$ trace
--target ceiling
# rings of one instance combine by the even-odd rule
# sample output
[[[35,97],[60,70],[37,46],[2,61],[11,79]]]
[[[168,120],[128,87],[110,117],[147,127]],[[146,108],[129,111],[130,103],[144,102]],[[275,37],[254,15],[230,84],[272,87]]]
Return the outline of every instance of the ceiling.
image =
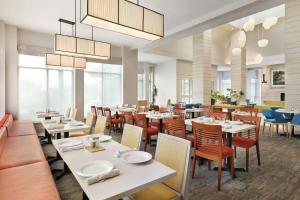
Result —
[[[57,20],[61,18],[72,20],[74,19],[74,0],[0,0],[0,20],[3,20],[5,23],[15,25],[21,28],[40,32],[53,34],[59,32],[59,24]],[[227,10],[231,8],[236,8],[237,6],[253,2],[255,0],[172,0],[140,0],[140,4],[144,6],[162,13],[165,15],[165,34],[168,35],[186,28],[190,26],[193,22],[201,20],[207,20],[216,16],[221,9]],[[98,40],[109,42],[115,45],[125,45],[134,48],[139,48],[151,42],[98,28],[94,31],[94,38]],[[77,29],[77,36],[89,38],[91,37],[91,28],[85,25],[78,24]],[[70,27],[63,27],[63,33],[69,33]],[[77,0],[78,5],[81,0]],[[79,5],[77,11],[79,14]]]

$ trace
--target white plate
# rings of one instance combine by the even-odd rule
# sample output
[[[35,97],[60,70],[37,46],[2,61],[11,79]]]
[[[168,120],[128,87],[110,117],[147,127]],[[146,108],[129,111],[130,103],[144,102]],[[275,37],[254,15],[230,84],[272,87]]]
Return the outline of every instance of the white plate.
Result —
[[[77,146],[82,144],[82,141],[78,140],[73,140],[71,141],[67,141],[59,145],[59,147],[63,148],[68,147],[72,147]]]
[[[123,152],[120,156],[120,159],[127,163],[134,164],[138,164],[147,162],[151,160],[152,159],[152,155],[150,153],[142,151],[129,151],[124,153]]]
[[[71,122],[70,121],[69,126],[81,126],[85,124],[83,122],[79,122],[75,121],[77,122]]]
[[[109,172],[113,169],[114,165],[111,162],[103,160],[95,160],[97,161],[92,161],[85,164],[76,172],[79,176],[85,177],[89,177],[96,176],[108,173]]]
[[[230,124],[235,125],[242,125],[244,123],[240,121],[231,121]]]
[[[107,135],[101,135],[100,137],[99,135],[99,140],[100,142],[104,142],[108,141],[112,139],[112,137]]]

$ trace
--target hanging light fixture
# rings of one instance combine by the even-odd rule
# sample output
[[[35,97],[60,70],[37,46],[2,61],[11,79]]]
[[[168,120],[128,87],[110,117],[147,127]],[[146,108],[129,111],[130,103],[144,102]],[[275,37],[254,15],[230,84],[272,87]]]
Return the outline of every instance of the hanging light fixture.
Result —
[[[255,27],[255,19],[252,15],[251,18],[250,16],[247,22],[245,22],[245,24],[243,25],[243,29],[247,32],[253,31]]]
[[[263,57],[261,54],[257,54],[254,59],[255,63],[257,64],[261,64],[264,58]]]
[[[269,40],[265,39],[262,39],[257,42],[259,47],[263,48],[267,46],[268,46]]]
[[[154,40],[159,39],[164,37],[164,15],[139,5],[139,0],[135,3],[127,0],[81,0],[81,23],[113,31],[148,40]]]
[[[239,43],[239,45],[242,49],[243,48],[245,47],[247,38],[246,37],[246,33],[245,32],[241,30],[239,33],[239,41],[238,39]]]
[[[261,83],[263,84],[261,85],[266,85],[267,83],[265,76],[265,74],[263,74],[263,79]]]
[[[272,26],[276,25],[278,21],[278,18],[276,17],[271,17],[266,19],[265,19],[263,23],[263,26],[265,30],[269,30]]]
[[[55,54],[46,54],[46,64],[47,66],[64,67],[68,67],[80,69],[85,69],[86,67],[86,59],[84,58],[70,56]]]

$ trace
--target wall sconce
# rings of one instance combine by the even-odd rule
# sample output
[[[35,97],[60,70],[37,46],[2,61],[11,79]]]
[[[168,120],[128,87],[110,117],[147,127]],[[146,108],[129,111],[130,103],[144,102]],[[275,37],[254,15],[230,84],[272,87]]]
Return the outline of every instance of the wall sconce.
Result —
[[[262,82],[261,82],[263,86],[267,84],[266,77],[265,79],[265,74],[263,74],[263,78]]]

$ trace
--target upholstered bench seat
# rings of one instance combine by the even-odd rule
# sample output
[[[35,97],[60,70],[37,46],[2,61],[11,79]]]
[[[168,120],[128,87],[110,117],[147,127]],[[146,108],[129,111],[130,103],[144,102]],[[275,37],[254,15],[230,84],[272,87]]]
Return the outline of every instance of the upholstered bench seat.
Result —
[[[56,188],[52,175],[47,162],[43,161],[44,162],[39,162],[27,165],[11,168],[0,170],[0,199],[3,200],[56,200],[60,199],[59,195]]]
[[[13,123],[12,127],[8,130],[8,137],[12,137],[28,135],[36,135],[36,131],[32,122],[33,121],[27,120],[22,121],[20,120],[14,120]]]

